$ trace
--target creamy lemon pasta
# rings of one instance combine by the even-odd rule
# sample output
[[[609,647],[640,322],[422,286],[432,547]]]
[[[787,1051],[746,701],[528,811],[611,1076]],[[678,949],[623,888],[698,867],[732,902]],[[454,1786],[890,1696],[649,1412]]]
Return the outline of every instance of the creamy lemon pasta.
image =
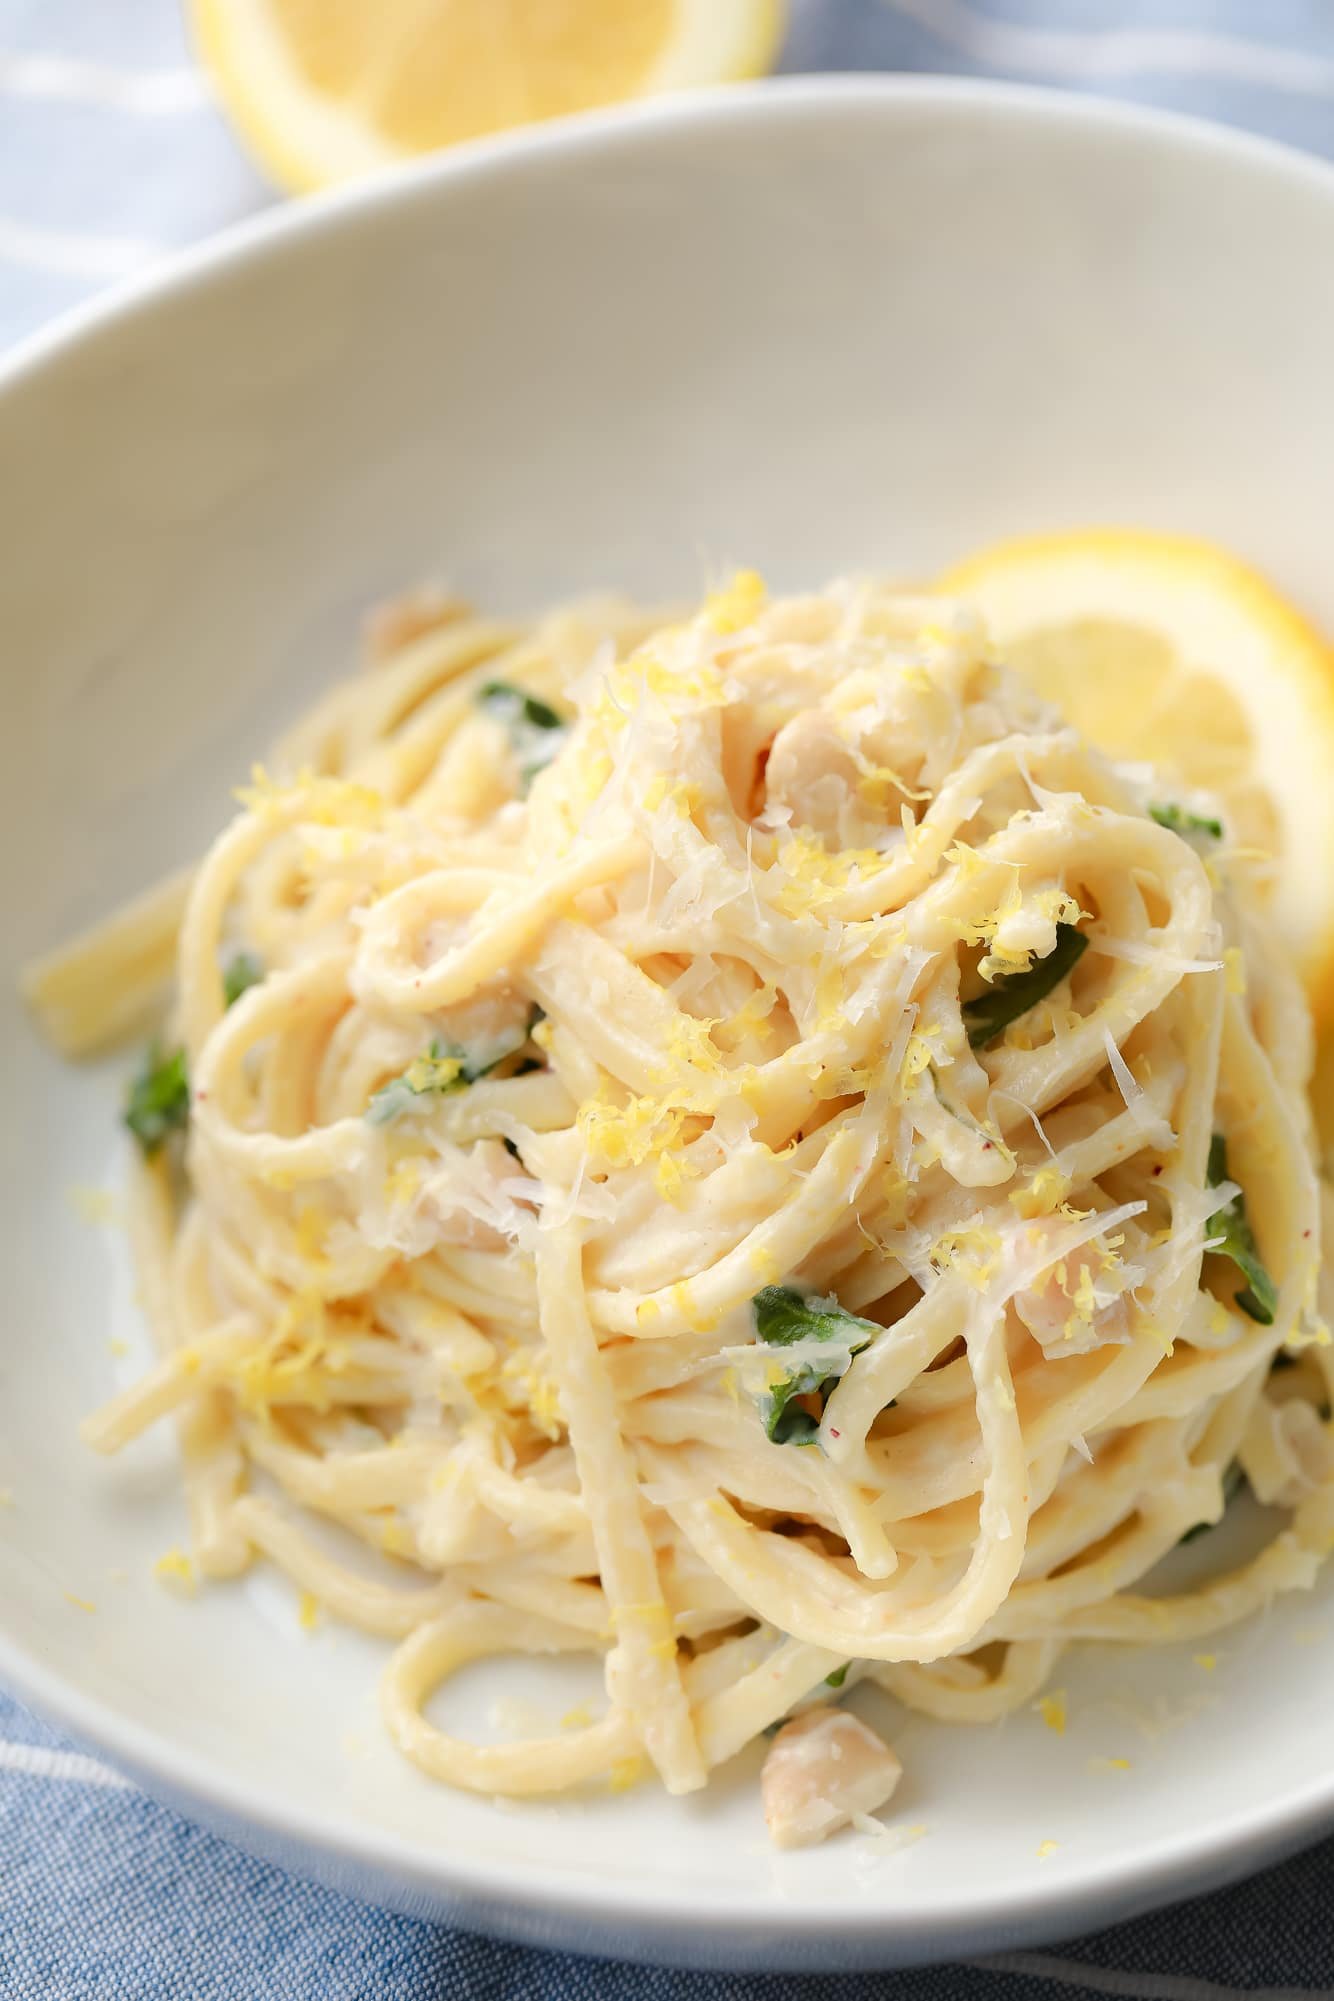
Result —
[[[386,1639],[383,1716],[401,1750],[436,1779],[492,1794],[545,1794],[648,1772],[683,1793],[775,1725],[763,1785],[776,1839],[809,1840],[885,1801],[898,1764],[839,1694],[865,1681],[934,1718],[979,1722],[1034,1698],[1071,1642],[1199,1639],[1313,1577],[1334,1533],[1329,1340],[1318,1311],[1319,1203],[1306,1097],[1311,1020],[1216,808],[1100,758],[1003,668],[966,607],[857,582],[782,600],[744,573],[688,620],[659,621],[617,602],[581,605],[525,627],[482,621],[448,600],[413,600],[380,622],[364,673],[330,693],[241,796],[241,812],[196,869],[30,975],[31,1000],[70,1052],[143,1015],[176,972],[166,1026],[132,1095],[134,1241],[159,1361],[84,1427],[105,1452],[174,1417],[191,1520],[190,1570],[225,1579],[263,1556],[328,1614]],[[522,1743],[469,1743],[427,1716],[431,1695],[460,1665],[489,1655],[566,1651],[602,1656],[604,1713]],[[1143,1582],[1184,1537],[1216,1521],[1236,1480],[1283,1513],[1261,1554],[1180,1593]]]

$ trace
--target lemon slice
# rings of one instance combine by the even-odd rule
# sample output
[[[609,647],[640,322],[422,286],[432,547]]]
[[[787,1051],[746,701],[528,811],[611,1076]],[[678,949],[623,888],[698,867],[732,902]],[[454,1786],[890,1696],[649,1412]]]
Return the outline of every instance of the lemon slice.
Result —
[[[224,107],[260,163],[281,185],[296,191],[321,187],[470,138],[631,98],[751,77],[769,68],[782,34],[783,0],[527,0],[190,0],[197,47]]]
[[[1246,565],[1204,542],[1153,533],[1107,530],[1003,542],[956,565],[941,579],[942,589],[979,605],[1004,656],[1092,741],[1119,758],[1153,763],[1170,783],[1207,790],[1222,800],[1233,844],[1270,853],[1276,864],[1266,894],[1308,982],[1319,1017],[1334,1019],[1334,653],[1307,621]]]

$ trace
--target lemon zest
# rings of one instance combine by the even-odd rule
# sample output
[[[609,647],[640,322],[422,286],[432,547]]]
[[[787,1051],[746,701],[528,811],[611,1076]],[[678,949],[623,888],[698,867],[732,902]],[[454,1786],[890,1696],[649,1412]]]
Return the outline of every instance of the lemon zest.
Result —
[[[153,1575],[160,1581],[192,1595],[196,1587],[195,1568],[189,1556],[179,1546],[173,1546],[154,1562]]]

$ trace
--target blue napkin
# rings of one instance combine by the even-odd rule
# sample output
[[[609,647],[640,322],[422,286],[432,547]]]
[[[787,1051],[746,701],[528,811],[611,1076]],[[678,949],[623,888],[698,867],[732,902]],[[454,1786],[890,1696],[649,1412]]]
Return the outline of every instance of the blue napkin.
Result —
[[[782,1977],[687,1974],[540,1954],[366,1908],[251,1859],[147,1799],[101,1762],[42,1724],[0,1691],[0,2001],[630,2001],[955,2001],[1075,2001],[1108,1994],[1144,2001],[1286,2001],[1334,1994],[1334,1842],[1327,1842],[1238,1887],[1151,1915],[1062,1948],[896,1975]],[[189,64],[174,0],[0,0],[0,347],[160,255],[256,208],[270,197],[235,148]],[[1334,157],[1334,0],[795,0],[783,69],[894,69],[1005,77],[1170,106],[1251,128]]]
[[[500,1943],[365,1907],[246,1856],[141,1795],[117,1774],[0,1694],[0,1996],[5,2001],[1083,2001],[1106,1994],[1148,2001],[1312,2001],[1334,1994],[1334,1931],[1328,1918],[1334,1886],[1334,1840],[1230,1890],[1155,1913],[1052,1951],[1001,1954],[982,1962],[889,1974],[788,1976],[688,1973],[581,1959]]]

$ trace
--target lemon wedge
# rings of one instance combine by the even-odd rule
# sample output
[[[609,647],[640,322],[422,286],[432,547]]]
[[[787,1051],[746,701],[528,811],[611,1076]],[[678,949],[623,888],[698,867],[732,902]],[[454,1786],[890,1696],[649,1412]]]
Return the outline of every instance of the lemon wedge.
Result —
[[[522,0],[190,0],[196,45],[220,100],[255,157],[279,184],[294,191],[323,187],[470,138],[631,98],[751,77],[769,68],[782,35],[783,0]]]
[[[1103,530],[1007,541],[970,557],[945,573],[942,589],[979,605],[1004,656],[1090,739],[1117,758],[1153,763],[1170,782],[1215,794],[1222,803],[1234,847],[1263,850],[1275,863],[1263,890],[1306,978],[1319,1019],[1334,1020],[1334,650],[1259,574],[1226,553],[1202,541],[1148,532]]]

